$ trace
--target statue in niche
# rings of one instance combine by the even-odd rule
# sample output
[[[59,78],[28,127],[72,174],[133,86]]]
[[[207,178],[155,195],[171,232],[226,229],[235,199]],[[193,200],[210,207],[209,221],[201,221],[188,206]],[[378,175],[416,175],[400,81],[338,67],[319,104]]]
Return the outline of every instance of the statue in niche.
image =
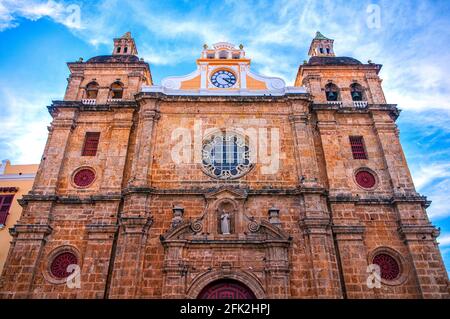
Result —
[[[221,228],[221,233],[225,235],[226,235],[230,234],[231,222],[231,217],[229,213],[225,211],[222,211],[220,218],[221,224],[220,222]]]

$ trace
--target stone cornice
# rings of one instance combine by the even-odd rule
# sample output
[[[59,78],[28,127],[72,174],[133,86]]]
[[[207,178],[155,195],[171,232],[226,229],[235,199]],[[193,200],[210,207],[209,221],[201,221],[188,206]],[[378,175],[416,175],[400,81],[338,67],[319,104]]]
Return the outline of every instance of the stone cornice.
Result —
[[[216,95],[167,95],[163,93],[157,92],[141,92],[135,95],[136,100],[139,101],[143,99],[155,99],[163,101],[174,102],[184,102],[188,101],[205,102],[246,102],[250,103],[259,102],[286,102],[292,100],[301,100],[310,101],[310,94],[306,93],[300,94],[292,94],[288,93],[284,95],[279,96],[269,95],[253,96],[249,95],[232,95],[228,96]]]
[[[440,230],[430,224],[420,225],[407,225],[403,224],[398,228],[398,232],[402,235],[405,241],[434,241],[440,234]]]
[[[401,110],[397,108],[397,104],[368,104],[368,106],[364,108],[350,107],[342,107],[336,104],[323,104],[311,104],[311,111],[335,111],[339,113],[368,113],[371,111],[383,111],[388,112],[394,122],[395,122],[400,114]]]
[[[180,189],[157,189],[149,187],[128,187],[123,190],[122,195],[126,195],[138,193],[142,193],[156,195],[204,195],[213,191],[217,190],[219,188],[202,188]],[[246,189],[247,195],[284,195],[288,196],[312,193],[317,194],[326,195],[327,193],[326,189],[321,187],[304,187],[300,186],[296,188],[290,188],[280,189],[276,188],[256,189]],[[227,186],[233,186],[231,185],[224,185]]]
[[[122,109],[129,108],[133,109],[137,108],[137,103],[133,100],[128,100],[116,101],[106,104],[86,105],[79,101],[62,101],[58,100],[56,101],[52,101],[52,105],[46,107],[51,115],[56,109],[65,108],[74,108],[80,111],[111,111],[117,108]]]
[[[341,195],[329,196],[328,199],[330,203],[349,203],[351,202],[357,205],[391,205],[404,202],[413,203],[419,203],[427,207],[432,203],[424,196],[416,195],[407,195],[383,196],[377,196],[363,197],[350,195],[346,194]]]
[[[94,195],[88,197],[72,196],[62,196],[50,195],[32,194],[28,194],[19,199],[18,201],[21,206],[26,206],[29,202],[38,201],[49,201],[58,203],[69,204],[91,204],[96,202],[107,201],[120,201],[123,197],[119,194]]]
[[[51,226],[47,224],[17,224],[9,230],[11,235],[16,240],[20,239],[21,240],[44,240],[46,236],[48,236],[54,230]]]
[[[332,227],[333,233],[338,234],[364,234],[365,231],[365,227],[362,225],[332,225]]]

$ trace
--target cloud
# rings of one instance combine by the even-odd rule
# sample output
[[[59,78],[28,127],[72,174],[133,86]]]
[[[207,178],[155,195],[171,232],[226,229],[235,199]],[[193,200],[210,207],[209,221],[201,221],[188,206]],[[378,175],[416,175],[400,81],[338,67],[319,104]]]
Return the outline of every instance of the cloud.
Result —
[[[77,29],[81,29],[80,18],[80,6],[73,4],[66,5],[62,2],[58,2],[51,0],[44,1],[34,0],[3,0],[0,4],[0,31],[10,28],[18,27],[17,17],[25,18],[34,21],[44,17],[48,17],[52,19],[56,22],[64,25],[69,28]]]
[[[48,133],[45,125],[50,122],[50,116],[46,113],[42,111],[42,106],[48,104],[48,96],[56,96],[50,92],[43,94],[32,92],[17,94],[12,90],[6,90],[3,85],[0,89],[1,103],[5,107],[1,110],[0,117],[0,126],[4,132],[9,133],[0,135],[0,159],[11,159],[14,164],[20,164],[39,163],[43,152]]]
[[[440,236],[439,235],[438,242],[441,246],[450,246],[450,234],[444,234]]]
[[[450,163],[426,163],[422,164],[419,169],[414,175],[414,179],[416,187],[420,189],[434,181],[439,178],[446,178],[450,179]]]

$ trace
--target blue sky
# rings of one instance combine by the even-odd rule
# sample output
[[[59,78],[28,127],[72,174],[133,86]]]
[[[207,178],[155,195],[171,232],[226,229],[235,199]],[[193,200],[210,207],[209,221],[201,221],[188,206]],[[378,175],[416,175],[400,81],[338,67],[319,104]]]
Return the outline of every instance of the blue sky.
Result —
[[[137,43],[140,56],[150,63],[154,81],[158,83],[166,76],[187,74],[194,70],[195,62],[204,44],[225,41],[244,45],[248,57],[252,58],[253,69],[262,74],[282,77],[291,86],[299,65],[307,58],[307,52],[311,39],[318,29],[327,36],[335,39],[335,50],[338,55],[354,57],[364,62],[370,60],[384,65],[380,75],[388,102],[397,104],[403,110],[398,121],[400,136],[418,191],[434,201],[428,211],[433,223],[441,228],[440,246],[447,266],[450,270],[450,208],[448,204],[450,189],[450,87],[450,1],[363,1],[359,0],[335,1],[296,0],[274,1],[227,0],[221,1],[94,1],[0,0],[0,128],[0,159],[9,159],[15,164],[39,162],[47,136],[47,127],[51,120],[46,109],[53,99],[61,99],[64,95],[68,70],[65,63],[102,54],[109,54],[112,50],[112,38],[131,31]],[[80,8],[80,20],[73,19],[76,8]],[[379,8],[380,19],[373,20]]]

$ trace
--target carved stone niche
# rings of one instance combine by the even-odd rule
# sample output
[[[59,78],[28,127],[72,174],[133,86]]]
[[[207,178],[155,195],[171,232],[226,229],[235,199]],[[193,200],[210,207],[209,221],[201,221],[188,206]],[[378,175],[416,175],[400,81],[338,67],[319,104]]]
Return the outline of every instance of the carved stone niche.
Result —
[[[208,238],[213,239],[217,238],[226,239],[243,239],[245,236],[245,225],[246,219],[244,215],[244,202],[247,197],[246,190],[227,188],[223,188],[216,191],[206,194],[205,197],[207,204],[206,213],[204,217],[204,224],[208,234]],[[229,224],[229,233],[224,232],[223,227],[224,222],[223,218],[228,214]]]

